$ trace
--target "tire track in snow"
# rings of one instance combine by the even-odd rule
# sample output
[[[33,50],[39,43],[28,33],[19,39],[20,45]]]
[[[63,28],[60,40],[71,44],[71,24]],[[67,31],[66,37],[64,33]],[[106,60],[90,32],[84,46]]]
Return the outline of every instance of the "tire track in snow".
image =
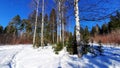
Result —
[[[16,55],[20,52],[21,52],[22,49],[23,51],[23,47],[19,48],[13,48],[2,50],[4,51],[0,53],[4,54],[0,60],[1,60],[0,64],[0,68],[2,65],[2,68],[6,67],[9,68],[14,68],[13,64],[14,65],[15,65],[15,61],[14,60]]]
[[[15,53],[12,57],[10,64],[10,68],[15,68],[16,66],[16,57],[23,49],[24,51],[24,47],[23,47]]]

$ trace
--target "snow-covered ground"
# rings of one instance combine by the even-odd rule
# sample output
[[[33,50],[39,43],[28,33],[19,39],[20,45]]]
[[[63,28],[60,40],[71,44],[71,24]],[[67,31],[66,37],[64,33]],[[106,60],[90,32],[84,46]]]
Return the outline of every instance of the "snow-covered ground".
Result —
[[[65,53],[65,49],[60,52],[59,55],[56,55],[53,50],[52,47],[53,46],[47,46],[44,48],[35,49],[31,46],[33,45],[18,45],[14,46],[0,46],[0,68],[120,68],[120,47],[114,47],[108,46],[104,46],[104,56],[102,56],[92,57],[91,54],[84,55],[82,58],[77,58],[77,56],[75,55],[69,55],[66,51]]]

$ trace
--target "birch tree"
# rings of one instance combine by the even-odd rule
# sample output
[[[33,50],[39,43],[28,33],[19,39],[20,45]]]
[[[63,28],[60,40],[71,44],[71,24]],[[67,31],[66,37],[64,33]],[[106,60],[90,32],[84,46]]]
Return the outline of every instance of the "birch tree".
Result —
[[[62,42],[64,46],[64,39],[66,38],[64,38],[65,24],[65,18],[66,20],[65,15],[65,10],[67,9],[65,3],[68,1],[66,0],[56,0],[57,4],[58,8],[57,6],[58,12],[58,18],[57,16],[58,20],[58,26],[57,35],[60,37],[58,39],[58,36],[57,36],[57,44],[59,42],[61,42]],[[59,39],[59,40],[58,42],[58,40]]]
[[[81,53],[80,52],[80,48],[81,50],[82,46],[80,46],[80,26],[79,17],[79,13],[78,0],[74,0],[74,9],[75,15],[76,27],[76,39],[77,45],[78,57],[82,57]]]
[[[58,5],[59,17],[58,15],[59,19],[59,26],[60,38],[60,43],[61,41],[61,36],[62,38],[61,29],[61,0],[57,1],[59,2]]]
[[[80,30],[81,32],[80,27],[80,21],[97,21],[104,20],[110,17],[110,15],[114,13],[114,11],[116,11],[116,9],[114,10],[112,10],[113,8],[111,10],[111,7],[102,6],[105,5],[110,5],[110,1],[108,0],[98,0],[95,2],[90,2],[90,0],[85,0],[87,1],[82,0],[84,1],[80,0],[82,1],[80,3],[79,0],[74,0],[74,13],[75,11],[74,15],[75,14],[76,28],[76,39],[77,45],[78,57],[82,57],[82,51],[83,53],[82,48],[85,46],[82,46],[81,41],[81,37]],[[83,6],[83,2],[84,4],[87,6]],[[81,5],[78,5],[78,1],[79,3]],[[79,16],[81,17],[79,20]],[[82,14],[80,15],[78,14]],[[108,12],[109,11],[111,12]]]
[[[61,8],[62,12],[61,10],[61,15],[62,27],[62,43],[64,47],[64,29],[65,31],[64,26],[65,22],[64,17],[65,19],[64,15],[65,5],[64,6],[65,0],[62,0]]]
[[[43,36],[44,24],[44,0],[42,0],[42,19],[41,32],[41,46],[44,46],[44,40]]]
[[[33,39],[33,47],[37,46],[36,45],[35,41],[36,43],[36,32],[38,19],[38,14],[39,4],[39,0],[35,1],[35,0],[34,1],[36,5],[36,13],[35,22],[35,26]]]

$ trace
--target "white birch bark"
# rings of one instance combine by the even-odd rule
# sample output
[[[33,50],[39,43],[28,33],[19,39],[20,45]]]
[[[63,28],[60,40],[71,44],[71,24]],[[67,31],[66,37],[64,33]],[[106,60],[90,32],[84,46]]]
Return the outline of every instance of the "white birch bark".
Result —
[[[60,28],[59,26],[60,32],[60,43],[61,41],[61,36],[62,38],[61,33],[61,0],[59,0],[59,20]]]
[[[59,27],[58,29],[59,25],[59,2],[57,0],[57,9],[58,7],[57,12],[57,19],[58,17],[57,22],[57,44],[59,41]]]
[[[62,4],[61,8],[62,6],[61,18],[62,16],[62,43],[64,47],[64,6]]]
[[[37,26],[38,14],[39,2],[39,0],[37,0],[36,5],[36,15],[35,19],[36,17],[35,22],[35,27],[33,39],[33,46],[37,45],[35,44],[36,38],[36,32]]]
[[[64,20],[62,23],[62,41],[64,47]]]
[[[42,19],[41,32],[41,45],[43,48],[44,44],[43,34],[44,26],[44,0],[42,0]]]
[[[74,8],[75,14],[76,28],[76,39],[77,45],[78,57],[81,57],[80,49],[81,51],[80,46],[80,26],[79,17],[79,13],[78,0],[74,0],[74,6],[75,4]]]

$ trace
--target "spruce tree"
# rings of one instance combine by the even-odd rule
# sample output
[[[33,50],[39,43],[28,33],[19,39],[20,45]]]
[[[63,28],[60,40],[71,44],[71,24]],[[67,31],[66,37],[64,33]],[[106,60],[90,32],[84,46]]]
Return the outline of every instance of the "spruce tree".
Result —
[[[107,34],[108,33],[108,29],[107,24],[103,24],[102,27],[102,34]]]
[[[95,36],[96,30],[94,26],[93,25],[91,32],[91,34],[94,38]]]
[[[0,25],[0,34],[4,33],[3,32],[3,26]]]
[[[86,26],[84,31],[83,38],[83,42],[86,44],[90,43],[89,42],[90,34],[87,26]]]
[[[73,43],[74,36],[73,38],[72,33],[70,33],[68,42],[67,47],[67,51],[71,54],[75,53],[73,51],[74,47],[73,49],[74,45],[74,41]]]
[[[108,23],[108,27],[110,32],[117,29],[120,29],[120,12],[117,11],[116,15],[115,16],[111,16],[110,18],[110,22]]]

